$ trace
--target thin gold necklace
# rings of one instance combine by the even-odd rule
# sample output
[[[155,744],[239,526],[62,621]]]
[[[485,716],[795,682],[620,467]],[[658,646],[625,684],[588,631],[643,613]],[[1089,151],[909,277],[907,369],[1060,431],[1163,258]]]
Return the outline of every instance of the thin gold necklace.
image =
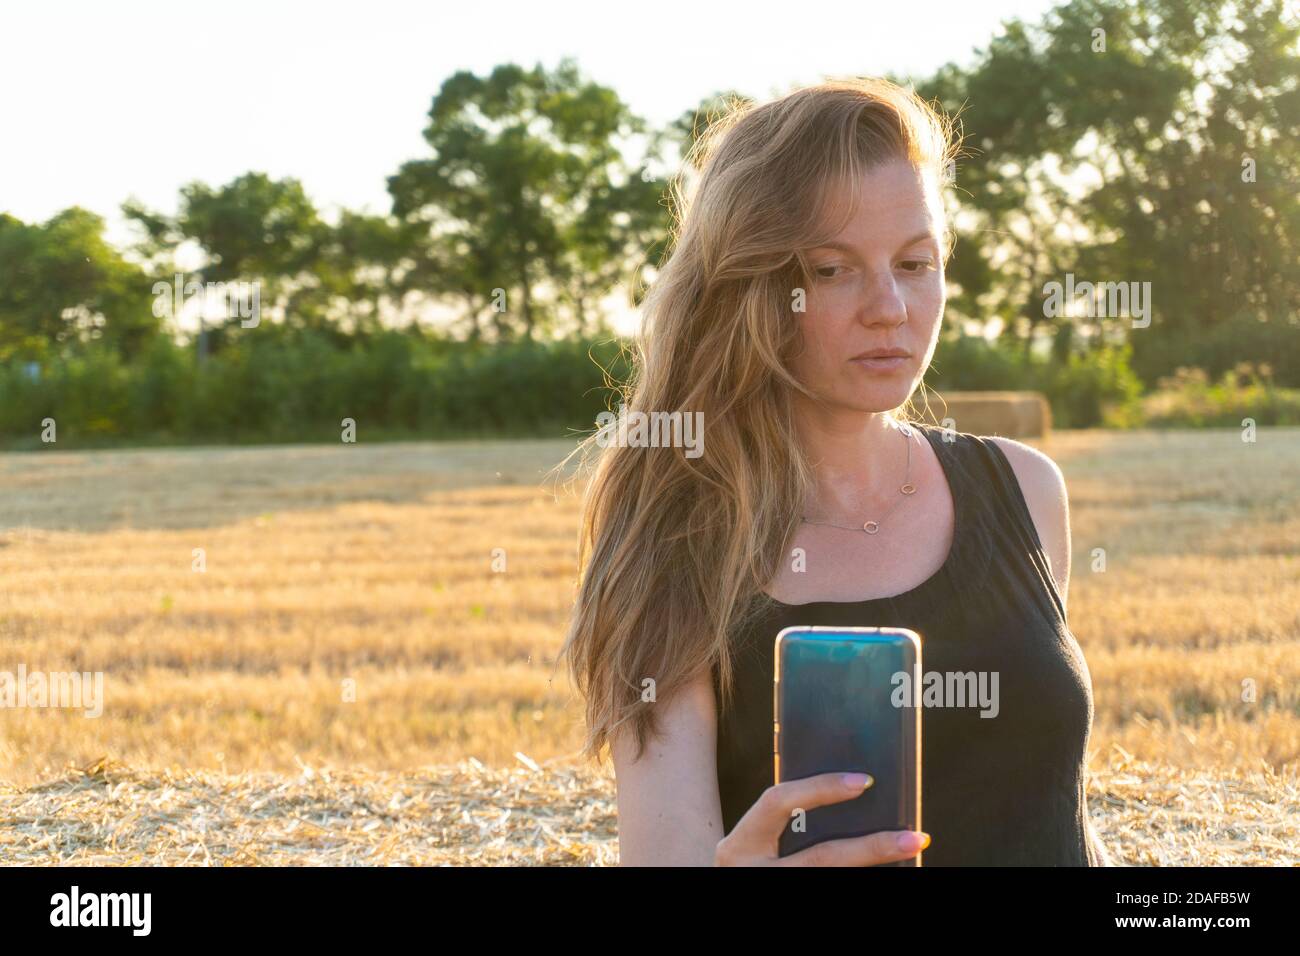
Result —
[[[900,431],[903,435],[907,444],[907,459],[904,478],[899,490],[901,497],[896,501],[876,520],[865,521],[861,526],[844,526],[826,522],[811,521],[806,515],[801,518],[804,523],[827,526],[854,531],[863,531],[870,535],[878,533],[881,521],[886,517],[907,497],[915,493],[916,487],[910,480],[912,429],[906,425],[900,425]]]

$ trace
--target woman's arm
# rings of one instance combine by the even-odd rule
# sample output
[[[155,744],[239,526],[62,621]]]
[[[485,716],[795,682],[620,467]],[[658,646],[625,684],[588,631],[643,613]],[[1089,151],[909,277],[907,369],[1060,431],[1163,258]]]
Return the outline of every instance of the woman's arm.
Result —
[[[908,831],[882,831],[863,836],[825,841],[786,857],[779,857],[779,838],[794,812],[854,799],[871,780],[861,775],[830,772],[776,784],[765,790],[724,839],[716,764],[716,707],[710,674],[663,703],[661,736],[651,742],[640,760],[634,760],[630,738],[612,744],[618,787],[620,866],[871,866],[912,858],[928,844],[928,837]]]
[[[716,848],[723,835],[716,762],[716,706],[710,674],[706,674],[663,702],[647,705],[664,708],[659,715],[660,736],[648,742],[640,760],[634,760],[635,748],[631,734],[618,733],[611,745],[617,788],[620,866],[713,866]]]

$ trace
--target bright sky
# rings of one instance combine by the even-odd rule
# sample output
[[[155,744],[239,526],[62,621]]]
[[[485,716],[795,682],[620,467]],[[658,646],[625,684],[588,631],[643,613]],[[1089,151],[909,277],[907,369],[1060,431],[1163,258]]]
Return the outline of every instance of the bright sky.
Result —
[[[108,218],[113,241],[129,239],[117,209],[129,195],[172,213],[180,185],[195,179],[220,185],[251,169],[299,179],[326,215],[341,206],[387,213],[386,179],[404,160],[429,155],[421,135],[432,98],[445,78],[461,68],[483,75],[502,62],[552,67],[567,53],[587,77],[614,88],[635,112],[662,125],[716,90],[733,88],[763,100],[827,75],[896,73],[921,76],[948,61],[967,63],[1009,17],[1038,20],[1052,0],[933,0],[897,3],[747,0],[727,3],[692,0],[551,2],[487,0],[458,3],[375,0],[346,4],[232,0],[220,3],[43,0],[0,7],[0,209],[26,221],[43,220],[66,206],[80,205]]]

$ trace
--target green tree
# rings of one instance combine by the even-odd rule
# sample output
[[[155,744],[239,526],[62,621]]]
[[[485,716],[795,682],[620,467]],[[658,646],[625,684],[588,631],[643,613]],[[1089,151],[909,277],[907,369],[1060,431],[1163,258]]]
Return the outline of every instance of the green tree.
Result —
[[[957,178],[976,220],[964,231],[962,249],[980,259],[996,277],[973,301],[959,298],[957,306],[974,314],[1001,315],[1016,336],[1029,336],[1044,318],[1042,284],[1069,271],[1092,280],[1150,282],[1154,304],[1151,328],[1131,331],[1127,317],[1088,320],[1094,331],[1126,335],[1133,344],[1134,364],[1149,382],[1180,360],[1176,343],[1200,340],[1221,326],[1246,318],[1276,325],[1278,342],[1299,332],[1293,321],[1300,309],[1300,202],[1296,178],[1300,163],[1300,26],[1277,0],[1074,0],[1055,9],[1036,26],[1010,21],[969,70],[947,65],[919,88],[962,114],[976,153]]]
[[[325,250],[333,236],[297,179],[275,180],[262,173],[249,172],[218,188],[194,181],[181,189],[178,215],[171,217],[151,212],[132,200],[123,205],[123,213],[141,226],[147,237],[140,249],[160,272],[170,276],[177,249],[188,240],[201,247],[205,261],[193,279],[200,282],[259,282],[262,307],[270,306],[292,324],[315,328],[329,324],[329,271],[324,268]],[[235,317],[228,317],[225,323],[218,322],[219,335],[222,325],[237,324]]]
[[[101,217],[75,206],[60,212],[42,224],[26,224],[9,214],[0,214],[0,362],[13,358],[41,360],[59,346],[98,342],[129,356],[136,354],[159,329],[150,307],[150,281],[138,266],[126,260],[103,236],[104,223]]]
[[[553,71],[509,64],[496,67],[486,78],[460,71],[445,81],[433,101],[424,135],[435,155],[407,162],[388,181],[394,212],[413,238],[416,263],[402,278],[404,289],[453,296],[465,302],[469,337],[481,337],[487,316],[498,338],[557,329],[565,306],[572,325],[582,329],[599,320],[596,300],[629,272],[628,256],[650,243],[665,229],[664,210],[658,205],[663,185],[624,157],[617,140],[647,134],[646,127],[610,89],[584,79],[567,58]],[[549,299],[538,293],[549,285]]]

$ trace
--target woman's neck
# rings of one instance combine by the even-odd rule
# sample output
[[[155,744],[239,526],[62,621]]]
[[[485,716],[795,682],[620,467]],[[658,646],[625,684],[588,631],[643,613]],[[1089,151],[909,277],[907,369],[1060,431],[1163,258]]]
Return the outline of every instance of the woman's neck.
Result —
[[[834,410],[821,409],[815,414],[796,415],[796,422],[803,447],[816,475],[813,499],[805,503],[805,515],[823,520],[853,519],[875,503],[896,496],[906,468],[908,449],[898,423],[886,412],[870,413],[846,409]]]

